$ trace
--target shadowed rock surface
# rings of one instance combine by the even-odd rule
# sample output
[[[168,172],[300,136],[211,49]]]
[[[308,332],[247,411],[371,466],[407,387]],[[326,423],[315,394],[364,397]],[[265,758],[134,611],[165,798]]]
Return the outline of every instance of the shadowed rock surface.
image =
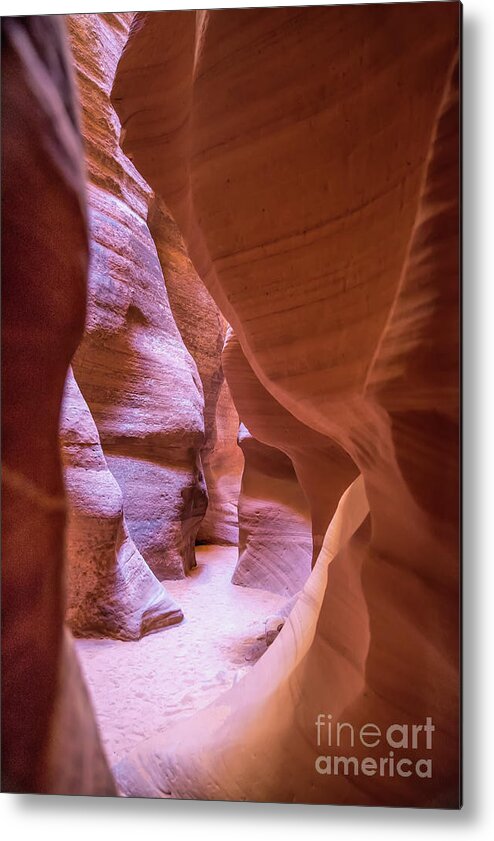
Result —
[[[84,176],[77,112],[63,19],[47,17],[2,18],[2,440],[2,791],[111,795],[116,791],[101,747],[97,727],[70,641],[64,641],[64,541],[66,505],[58,436],[59,414],[67,368],[83,332],[88,251]]]

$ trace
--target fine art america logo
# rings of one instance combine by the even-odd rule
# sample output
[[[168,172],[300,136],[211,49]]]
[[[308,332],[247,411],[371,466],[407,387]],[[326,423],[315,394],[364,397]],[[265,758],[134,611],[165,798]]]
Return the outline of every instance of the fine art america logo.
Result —
[[[356,776],[360,774],[367,776],[392,777],[410,777],[414,775],[420,778],[432,778],[432,759],[430,755],[435,727],[431,718],[427,717],[424,724],[392,724],[384,730],[374,723],[369,722],[355,728],[350,722],[333,722],[331,714],[320,713],[316,718],[317,747],[322,751],[315,761],[315,770],[322,775]],[[348,755],[353,748],[356,755]],[[368,749],[370,755],[364,755]],[[398,757],[394,751],[399,751]]]

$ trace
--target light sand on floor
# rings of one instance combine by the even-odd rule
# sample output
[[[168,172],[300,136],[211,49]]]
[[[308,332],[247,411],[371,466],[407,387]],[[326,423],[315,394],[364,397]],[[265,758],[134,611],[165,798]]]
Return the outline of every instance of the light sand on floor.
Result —
[[[279,610],[287,598],[266,591],[232,585],[231,578],[237,559],[237,547],[205,546],[196,549],[198,567],[185,580],[164,582],[167,589],[184,611],[184,622],[133,642],[104,639],[80,639],[76,641],[76,649],[91,692],[104,745],[111,766],[123,758],[137,743],[205,706],[226,690],[252,666],[267,649],[263,635],[264,620]]]

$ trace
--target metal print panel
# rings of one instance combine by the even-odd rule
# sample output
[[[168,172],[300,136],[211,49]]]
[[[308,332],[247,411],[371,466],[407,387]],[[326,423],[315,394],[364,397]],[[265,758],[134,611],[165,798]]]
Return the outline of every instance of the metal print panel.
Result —
[[[2,406],[3,452],[2,783],[3,791],[238,801],[454,808],[460,807],[459,306],[459,76],[461,5],[456,2],[415,3],[68,15],[2,18]]]

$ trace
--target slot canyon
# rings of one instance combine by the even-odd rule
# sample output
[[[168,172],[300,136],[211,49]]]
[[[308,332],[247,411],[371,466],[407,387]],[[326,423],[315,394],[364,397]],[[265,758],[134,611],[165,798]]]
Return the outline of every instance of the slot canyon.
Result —
[[[2,787],[5,791],[295,803],[455,807],[458,801],[459,757],[459,3],[412,4],[68,15],[2,19],[2,418],[3,442],[2,496]],[[433,722],[434,737],[417,759],[430,760],[433,774],[321,774],[321,720],[364,733],[369,725],[383,734]],[[369,756],[389,756],[352,737],[349,752],[362,770]],[[393,749],[397,762],[414,754],[404,737]]]

